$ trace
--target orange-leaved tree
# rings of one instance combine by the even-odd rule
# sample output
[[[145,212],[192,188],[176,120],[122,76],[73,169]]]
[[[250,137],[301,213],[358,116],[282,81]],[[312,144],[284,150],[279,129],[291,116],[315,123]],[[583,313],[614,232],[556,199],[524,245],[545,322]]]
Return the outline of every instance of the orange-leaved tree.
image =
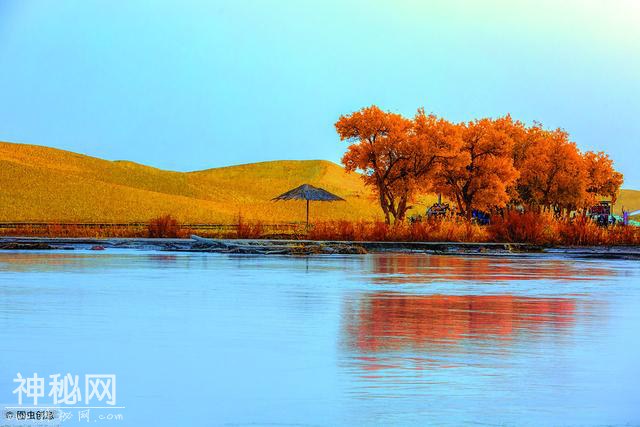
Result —
[[[406,164],[412,153],[411,134],[412,122],[399,114],[383,111],[374,105],[348,115],[341,116],[335,125],[341,140],[347,140],[350,144],[342,160],[347,172],[357,171],[361,172],[365,184],[373,187],[377,195],[387,223],[391,222],[391,215],[395,219],[401,219],[404,214],[403,208],[407,203],[414,188],[409,181]]]
[[[555,209],[557,211],[563,210],[567,212],[585,205],[587,177],[582,156],[575,143],[570,141],[568,133],[560,128],[549,132],[538,125],[529,129],[528,139],[529,143],[518,165],[520,174],[516,185],[521,202],[531,208]]]
[[[509,116],[497,119],[490,119],[486,118],[459,124],[462,140],[457,156],[443,159],[442,166],[437,173],[436,188],[455,201],[459,209],[467,218],[471,218],[474,209],[485,210],[497,207],[504,207],[509,201],[508,189],[514,182],[519,174],[514,167],[512,158],[513,142],[509,131],[514,122]]]
[[[425,191],[429,177],[436,170],[439,160],[453,156],[458,145],[459,135],[458,129],[447,122],[432,115],[426,115],[423,109],[419,109],[413,121],[409,120],[398,114],[383,111],[374,105],[345,116],[341,116],[335,126],[340,138],[351,142],[342,160],[346,170],[361,172],[365,184],[373,187],[377,195],[387,223],[403,221],[415,195]]]
[[[413,119],[413,133],[415,154],[412,158],[412,171],[422,192],[436,189],[435,182],[435,177],[446,161],[456,158],[459,154],[463,143],[461,130],[459,126],[432,114],[427,115],[421,107]]]
[[[587,181],[587,186],[586,190],[589,196],[589,203],[594,203],[597,196],[609,197],[615,203],[618,193],[623,182],[623,175],[615,170],[613,166],[613,162],[605,152],[595,152],[589,151],[583,154],[584,167],[586,171]]]

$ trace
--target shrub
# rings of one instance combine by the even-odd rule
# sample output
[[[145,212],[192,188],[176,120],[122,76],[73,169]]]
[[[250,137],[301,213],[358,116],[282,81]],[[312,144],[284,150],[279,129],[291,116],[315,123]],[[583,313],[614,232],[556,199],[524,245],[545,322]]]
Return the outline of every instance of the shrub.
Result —
[[[181,237],[181,229],[180,225],[177,220],[170,215],[164,215],[164,216],[153,219],[149,222],[148,227],[148,237],[153,238],[174,238]]]
[[[499,242],[523,242],[537,244],[548,244],[553,243],[558,238],[555,234],[557,226],[558,220],[554,219],[551,214],[543,213],[507,211],[503,216],[495,215],[492,220],[489,230],[492,240]]]
[[[389,225],[383,222],[361,222],[335,221],[317,222],[307,233],[307,238],[313,240],[379,241],[454,241],[458,242],[479,241],[485,241],[489,238],[486,229],[463,219],[432,219],[420,222]]]
[[[256,239],[262,237],[264,233],[264,228],[262,222],[258,221],[259,222],[252,223],[244,221],[242,215],[238,215],[238,222],[236,230],[236,238],[241,239]]]

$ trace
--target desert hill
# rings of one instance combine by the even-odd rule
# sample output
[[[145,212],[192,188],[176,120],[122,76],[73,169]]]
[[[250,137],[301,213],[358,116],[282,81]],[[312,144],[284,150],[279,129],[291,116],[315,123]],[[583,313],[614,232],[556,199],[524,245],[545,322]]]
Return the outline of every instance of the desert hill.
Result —
[[[40,146],[0,142],[0,221],[113,222],[145,221],[169,212],[184,222],[228,223],[235,222],[241,213],[244,219],[271,222],[301,221],[304,217],[304,202],[270,202],[271,198],[303,183],[320,186],[345,198],[347,203],[312,203],[311,212],[315,219],[372,219],[378,217],[378,209],[370,193],[363,185],[358,175],[345,173],[341,167],[328,161],[274,161],[211,169],[187,173],[167,171],[127,161],[109,161],[62,150]]]

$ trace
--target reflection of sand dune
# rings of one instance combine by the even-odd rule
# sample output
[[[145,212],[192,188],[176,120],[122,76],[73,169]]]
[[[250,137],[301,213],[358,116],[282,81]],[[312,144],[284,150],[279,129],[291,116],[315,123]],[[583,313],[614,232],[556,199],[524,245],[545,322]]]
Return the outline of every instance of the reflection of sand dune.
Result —
[[[18,272],[35,271],[54,271],[108,268],[128,268],[135,262],[140,260],[141,256],[135,252],[126,253],[100,252],[87,253],[70,251],[59,252],[55,251],[40,251],[6,252],[0,252],[0,271]],[[157,267],[169,266],[178,262],[188,262],[187,258],[182,259],[174,255],[162,254],[148,254],[142,259],[156,263]]]
[[[577,268],[575,263],[565,260],[556,260],[533,258],[523,258],[516,261],[512,259],[503,259],[492,257],[434,256],[420,256],[413,254],[376,255],[372,260],[372,268],[375,275],[374,281],[378,283],[405,283],[428,282],[439,280],[464,280],[487,281],[524,280],[552,279],[557,280],[583,280],[595,277],[610,276],[614,274],[614,270],[607,268],[585,267]]]
[[[536,334],[551,330],[556,334],[564,332],[574,322],[575,302],[567,298],[542,298],[520,297],[511,295],[485,296],[410,295],[393,293],[377,293],[366,296],[360,303],[358,309],[348,314],[347,337],[350,346],[359,351],[370,352],[426,346],[430,344],[440,344],[468,339],[506,339],[521,335],[528,339],[533,338]]]

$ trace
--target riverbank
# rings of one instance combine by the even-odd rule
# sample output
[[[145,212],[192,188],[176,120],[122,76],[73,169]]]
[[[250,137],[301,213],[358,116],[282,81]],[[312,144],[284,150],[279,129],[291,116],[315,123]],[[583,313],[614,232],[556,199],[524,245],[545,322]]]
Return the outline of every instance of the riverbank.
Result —
[[[204,239],[194,236],[190,239],[114,238],[110,239],[76,238],[0,237],[0,250],[93,250],[128,249],[187,252],[202,252],[236,254],[279,255],[304,255],[359,254],[385,252],[396,252],[461,255],[564,255],[578,257],[618,259],[640,259],[640,246],[542,246],[523,243],[472,243],[450,242],[374,242],[289,240],[239,239]]]

